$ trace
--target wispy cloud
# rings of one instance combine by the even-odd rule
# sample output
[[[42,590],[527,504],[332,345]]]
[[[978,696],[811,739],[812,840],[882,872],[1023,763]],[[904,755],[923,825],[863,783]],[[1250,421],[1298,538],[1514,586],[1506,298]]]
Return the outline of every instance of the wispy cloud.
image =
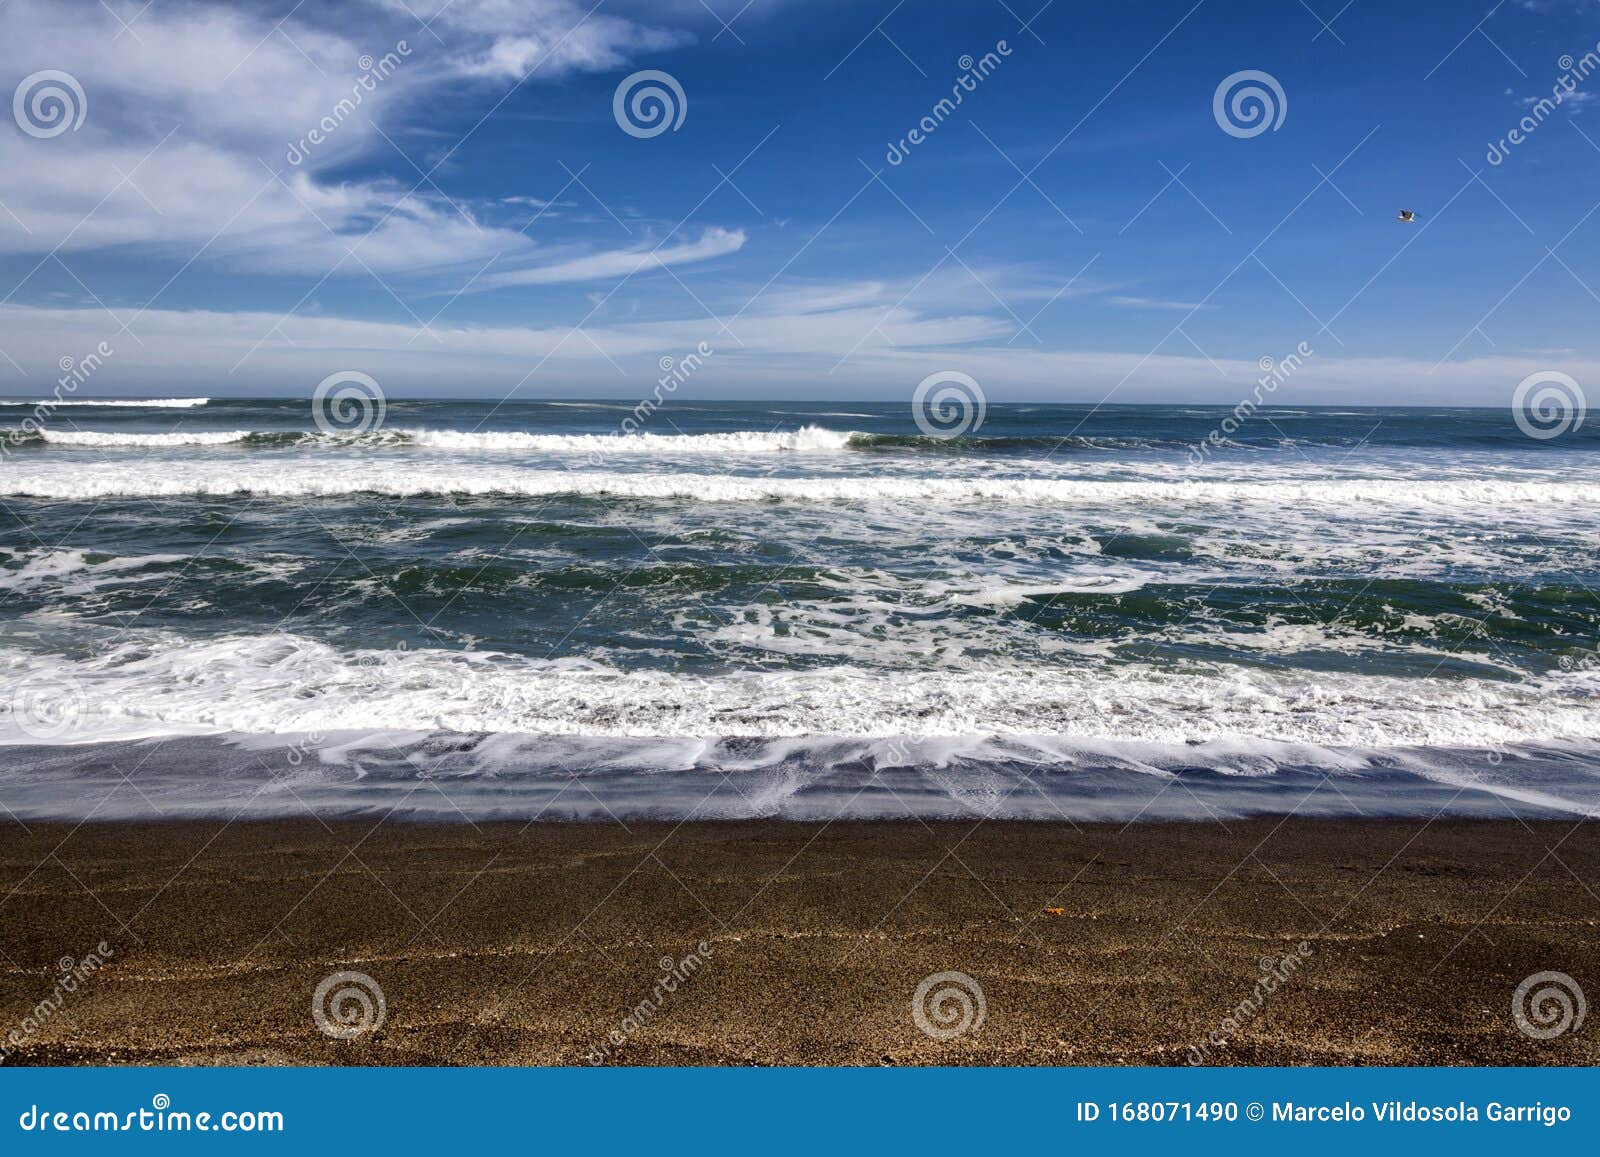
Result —
[[[0,6],[0,75],[21,77],[46,62],[83,80],[93,110],[80,131],[42,142],[20,133],[0,133],[0,200],[24,227],[0,229],[0,253],[144,252],[247,272],[412,278],[494,262],[507,285],[599,277],[633,268],[626,256],[603,252],[544,267],[541,239],[484,220],[470,200],[446,196],[422,159],[405,155],[405,126],[431,95],[449,87],[551,80],[574,73],[623,67],[635,53],[680,44],[685,36],[557,0],[510,4],[494,0],[376,0],[363,8],[297,9],[282,21],[244,8],[206,4],[143,10],[127,32],[104,4],[15,0]],[[374,155],[390,163],[398,179],[349,178],[351,162]],[[696,250],[729,246],[734,233],[714,229],[677,259],[696,260]],[[372,56],[388,52],[393,65],[380,80],[359,87]],[[511,280],[526,265],[526,281]]]
[[[993,318],[960,314],[924,315],[897,309],[885,324],[881,308],[861,305],[799,313],[771,309],[734,319],[726,332],[708,317],[576,327],[437,325],[424,330],[413,325],[317,315],[153,309],[147,312],[0,306],[0,326],[11,354],[27,367],[49,366],[62,350],[88,350],[109,336],[118,352],[96,379],[96,392],[191,391],[212,394],[307,394],[326,373],[353,365],[382,379],[386,390],[434,395],[444,373],[458,390],[481,396],[563,397],[578,392],[627,397],[655,382],[660,356],[678,356],[706,341],[718,351],[684,395],[740,394],[757,374],[767,389],[789,388],[806,397],[905,398],[928,372],[957,368],[978,378],[991,400],[1099,401],[1115,387],[1119,401],[1163,401],[1178,393],[1190,400],[1232,404],[1248,394],[1261,372],[1255,359],[1112,351],[1027,349],[1000,344],[1011,328]],[[1277,396],[1280,401],[1388,404],[1400,395],[1413,403],[1506,405],[1508,385],[1528,373],[1526,357],[1495,356],[1464,359],[1437,366],[1429,360],[1399,357],[1340,357],[1318,353]],[[0,363],[0,393],[37,396],[40,386]],[[1550,364],[1583,380],[1600,379],[1600,362],[1567,356]],[[126,322],[144,344],[115,333]]]
[[[585,281],[624,277],[671,265],[701,262],[735,253],[742,248],[746,240],[745,231],[708,228],[696,240],[658,246],[603,251],[544,265],[486,276],[473,283],[471,290],[488,290],[512,286]]]
[[[1105,299],[1111,304],[1124,307],[1182,311],[1215,310],[1221,307],[1208,303],[1181,301],[1129,295],[1114,295]]]
[[[1600,95],[1587,90],[1576,90],[1570,93],[1562,94],[1560,104],[1571,115],[1578,115],[1582,110],[1600,99]],[[1541,96],[1524,96],[1518,102],[1525,107],[1534,107],[1553,100],[1548,94]]]
[[[378,0],[395,14],[420,18],[455,42],[451,68],[458,74],[504,80],[520,80],[535,72],[544,80],[574,72],[611,70],[622,67],[640,53],[667,50],[692,42],[693,36],[683,30],[664,28],[601,12],[599,5],[582,5],[566,0]]]

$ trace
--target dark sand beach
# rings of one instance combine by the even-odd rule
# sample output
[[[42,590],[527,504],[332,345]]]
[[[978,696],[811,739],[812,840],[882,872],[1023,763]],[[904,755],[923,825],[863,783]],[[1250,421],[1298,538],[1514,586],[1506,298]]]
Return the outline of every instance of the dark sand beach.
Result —
[[[703,823],[424,825],[297,821],[7,825],[0,851],[0,1034],[50,996],[62,958],[80,960],[104,940],[111,955],[15,1046],[11,1064],[586,1064],[615,1032],[608,1064],[1179,1064],[1256,989],[1264,958],[1297,957],[1293,972],[1208,1057],[1209,1064],[1595,1064],[1600,1058],[1596,1024],[1546,1041],[1523,1035],[1511,1018],[1512,993],[1527,975],[1553,969],[1600,993],[1600,823],[1497,821],[1281,821],[1074,826],[1038,823]],[[337,971],[368,973],[385,993],[385,1024],[352,1040],[331,1040],[312,1020],[313,990]],[[948,1041],[920,1032],[910,1012],[918,982],[944,970],[969,974],[984,993],[983,1023]],[[693,954],[696,962],[672,991],[656,999],[663,958],[674,967]]]

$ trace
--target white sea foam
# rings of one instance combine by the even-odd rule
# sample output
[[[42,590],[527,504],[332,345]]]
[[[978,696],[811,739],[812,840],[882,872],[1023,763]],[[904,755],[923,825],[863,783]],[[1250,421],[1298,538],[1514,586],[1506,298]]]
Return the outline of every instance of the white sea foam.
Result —
[[[383,730],[648,737],[956,736],[1033,735],[1073,741],[1173,745],[1215,741],[1305,744],[1320,747],[1494,747],[1508,744],[1600,740],[1600,673],[1578,671],[1518,681],[1424,678],[1229,667],[1177,671],[1145,665],[1087,662],[1067,666],[998,664],[958,668],[866,669],[856,666],[696,675],[646,669],[621,670],[583,659],[544,661],[492,653],[433,650],[344,652],[296,635],[233,636],[200,641],[148,631],[115,637],[93,657],[75,659],[12,647],[0,651],[0,678],[12,685],[45,684],[72,689],[77,721],[57,742],[85,742],[129,735]],[[6,719],[0,742],[35,741]]]
[[[25,590],[51,584],[54,594],[65,596],[84,594],[104,586],[132,581],[146,581],[165,575],[154,569],[146,576],[129,573],[149,568],[163,568],[172,564],[186,562],[190,556],[174,554],[156,554],[106,558],[99,561],[91,561],[89,553],[79,549],[42,550],[30,557],[18,569],[0,572],[0,589]]]
[[[243,430],[227,431],[178,431],[167,433],[107,432],[42,428],[38,433],[45,442],[68,446],[91,447],[145,447],[152,448],[197,445],[224,445],[243,441],[251,432]]]
[[[94,471],[47,457],[13,461],[0,476],[0,494],[70,499],[128,496],[230,495],[239,493],[294,498],[372,493],[401,497],[432,494],[539,496],[565,494],[726,502],[878,502],[932,506],[976,502],[1062,506],[1182,507],[1239,504],[1352,512],[1359,507],[1527,512],[1558,508],[1578,510],[1600,507],[1600,482],[1382,478],[1318,480],[1280,478],[1260,481],[1107,481],[1075,478],[834,475],[801,476],[537,469],[508,464],[416,461],[401,471],[371,455],[328,454],[320,458],[298,458],[265,463],[195,459],[138,459],[99,464]]]
[[[590,434],[559,435],[520,432],[478,431],[474,432],[427,429],[396,429],[391,431],[422,447],[462,452],[523,450],[560,454],[667,454],[803,452],[829,452],[847,449],[853,432],[809,426],[786,432],[737,431],[678,435],[645,433],[596,435]]]
[[[463,454],[518,452],[578,456],[641,455],[762,454],[780,452],[825,453],[848,449],[853,433],[810,426],[787,432],[737,431],[688,435],[630,434],[538,434],[516,431],[465,431],[392,427],[356,437],[300,431],[297,445],[308,447],[390,447],[408,445]],[[293,437],[296,431],[184,431],[164,432],[61,430],[47,428],[38,432],[46,442],[69,446],[98,447],[151,447],[236,444],[254,437],[281,435]]]
[[[122,399],[100,399],[80,397],[71,399],[42,399],[38,400],[0,399],[0,406],[22,406],[31,407],[44,406],[52,408],[64,406],[85,406],[115,408],[185,408],[203,406],[209,403],[210,398]]]
[[[464,817],[546,819],[656,818],[834,820],[848,816],[1115,821],[1240,818],[1260,814],[1402,816],[1600,816],[1600,778],[1593,773],[1594,744],[1550,744],[1503,750],[1497,767],[1481,751],[1433,749],[1364,750],[1254,741],[1168,745],[1082,741],[1050,736],[891,738],[816,736],[755,741],[590,736],[464,735],[410,730],[162,738],[158,760],[149,740],[8,752],[7,809],[19,819],[265,818],[308,813],[458,821]]]
[[[1136,573],[1083,574],[1044,585],[1027,585],[1002,582],[992,583],[975,590],[950,588],[948,596],[952,603],[975,606],[1017,606],[1034,599],[1047,599],[1051,596],[1089,593],[1103,595],[1130,593],[1146,585],[1148,577]]]

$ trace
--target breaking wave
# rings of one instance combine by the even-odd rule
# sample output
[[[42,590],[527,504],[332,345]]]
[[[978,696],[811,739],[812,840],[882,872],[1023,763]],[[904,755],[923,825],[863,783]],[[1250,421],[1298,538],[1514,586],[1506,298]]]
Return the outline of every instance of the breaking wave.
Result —
[[[330,732],[366,729],[601,736],[714,737],[1049,735],[1085,741],[1164,744],[1224,741],[1367,747],[1417,746],[1480,747],[1517,743],[1600,739],[1595,708],[1600,672],[1540,676],[1514,681],[1469,678],[1452,680],[1242,667],[1181,671],[1145,664],[1094,664],[1053,667],[1002,663],[969,669],[876,670],[855,666],[700,674],[641,668],[621,669],[581,658],[546,660],[489,651],[465,652],[444,649],[347,651],[306,637],[282,633],[189,640],[165,631],[125,638],[92,658],[74,659],[15,649],[0,650],[0,675],[19,684],[42,680],[76,689],[79,717],[74,741],[153,734]]]
[[[74,464],[37,459],[16,462],[0,476],[0,495],[59,499],[91,499],[118,496],[222,496],[245,494],[286,499],[371,494],[393,496],[466,495],[530,497],[563,495],[713,502],[874,502],[946,505],[979,502],[1049,506],[1159,504],[1183,507],[1241,504],[1333,508],[1375,505],[1398,509],[1594,508],[1600,504],[1600,482],[1520,481],[1380,478],[1336,480],[1200,481],[1107,481],[1070,478],[994,477],[757,476],[684,472],[645,473],[524,468],[511,464],[413,463],[400,473],[378,461],[355,456],[292,460],[252,469],[237,462],[149,460],[103,463],[90,473]]]
[[[188,408],[208,405],[210,399],[202,397],[190,398],[144,399],[106,399],[88,398],[27,400],[23,399],[0,399],[0,406],[57,408],[62,407],[133,408]]]

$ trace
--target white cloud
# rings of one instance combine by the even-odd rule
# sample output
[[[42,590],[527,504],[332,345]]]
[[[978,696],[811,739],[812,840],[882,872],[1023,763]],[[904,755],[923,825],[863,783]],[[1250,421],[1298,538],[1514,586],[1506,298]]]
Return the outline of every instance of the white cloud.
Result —
[[[754,312],[729,320],[731,334],[707,318],[573,328],[441,325],[425,333],[411,325],[322,316],[152,310],[136,317],[129,311],[42,308],[0,305],[0,327],[7,353],[29,372],[22,378],[0,358],[0,391],[13,396],[44,396],[63,352],[80,357],[108,339],[115,351],[95,377],[92,391],[102,394],[306,394],[329,372],[355,368],[374,375],[394,395],[438,396],[441,379],[468,396],[632,396],[654,384],[661,355],[679,356],[705,342],[718,351],[682,395],[747,396],[756,381],[772,396],[906,398],[919,379],[936,370],[957,369],[977,377],[991,400],[1154,402],[1179,399],[1232,405],[1248,395],[1261,372],[1255,360],[1111,351],[1047,351],[996,344],[1012,330],[992,317],[923,314],[861,305],[802,313]],[[1390,404],[1399,396],[1414,404],[1507,406],[1515,385],[1532,370],[1558,368],[1584,381],[1600,381],[1600,362],[1579,358],[1479,357],[1442,364],[1404,357],[1340,357],[1318,350],[1275,395],[1280,403]],[[126,322],[142,342],[116,332]]]
[[[665,266],[705,261],[737,252],[746,242],[744,231],[709,228],[703,231],[699,239],[654,247],[640,247],[594,253],[550,264],[482,277],[471,285],[472,290],[501,288],[509,286],[584,281],[625,277]]]
[[[1561,94],[1560,105],[1568,110],[1569,115],[1578,115],[1582,109],[1600,98],[1595,92],[1583,90],[1577,90]],[[1552,95],[1543,95],[1539,96],[1523,96],[1519,103],[1525,107],[1531,108],[1547,102],[1553,104],[1556,98]]]
[[[1160,299],[1141,296],[1115,295],[1106,299],[1110,304],[1126,307],[1180,311],[1213,310],[1221,307],[1207,303]]]
[[[11,83],[47,64],[77,77],[88,97],[88,114],[80,130],[42,141],[18,132],[0,132],[0,200],[6,207],[0,253],[70,254],[109,249],[181,263],[196,259],[238,271],[414,277],[481,267],[493,257],[503,277],[529,266],[529,283],[606,276],[627,265],[609,251],[588,254],[579,240],[564,241],[566,275],[551,276],[532,266],[546,260],[536,237],[480,220],[475,206],[445,199],[392,150],[406,140],[403,119],[443,85],[486,84],[483,61],[498,54],[505,68],[493,69],[496,92],[536,65],[534,80],[625,65],[633,52],[672,46],[684,38],[627,19],[600,15],[561,0],[433,0],[414,12],[434,22],[425,30],[398,0],[382,0],[362,9],[298,10],[282,21],[230,6],[151,7],[132,18],[129,31],[100,3],[14,0],[0,5],[0,77]],[[394,161],[399,180],[332,180],[331,171],[369,153]],[[373,56],[387,65],[375,79]],[[326,24],[337,13],[344,30]]]
[[[464,74],[519,81],[535,70],[545,80],[575,71],[597,71],[621,68],[640,52],[668,50],[690,42],[693,38],[681,31],[659,28],[601,12],[598,5],[581,5],[565,0],[379,0],[393,12],[416,16],[443,30],[467,35],[473,45],[463,50],[455,67]]]

